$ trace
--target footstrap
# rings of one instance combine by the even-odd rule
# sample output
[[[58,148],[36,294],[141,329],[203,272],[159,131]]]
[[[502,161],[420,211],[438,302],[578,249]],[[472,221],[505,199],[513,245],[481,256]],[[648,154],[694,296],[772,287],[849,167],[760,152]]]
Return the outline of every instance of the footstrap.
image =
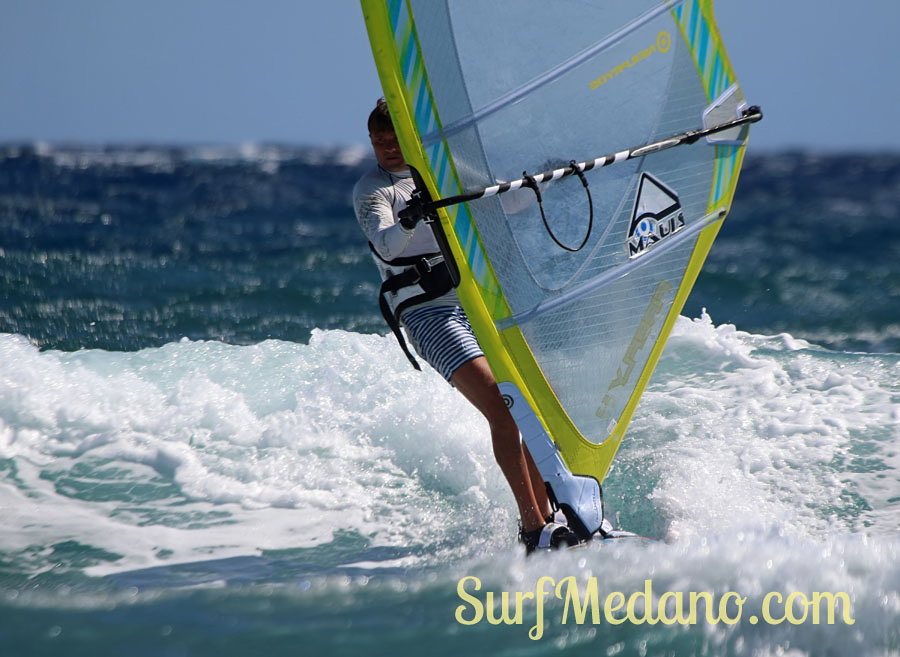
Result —
[[[546,549],[558,547],[552,543],[552,539],[555,532],[560,529],[568,530],[568,528],[564,525],[559,524],[555,522],[548,522],[542,529],[539,538],[537,546],[538,549]]]

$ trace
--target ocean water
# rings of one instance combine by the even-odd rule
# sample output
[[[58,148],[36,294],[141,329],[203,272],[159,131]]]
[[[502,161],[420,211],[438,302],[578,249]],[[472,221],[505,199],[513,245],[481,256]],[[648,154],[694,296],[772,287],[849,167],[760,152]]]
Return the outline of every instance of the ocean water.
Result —
[[[377,313],[377,275],[348,203],[349,190],[368,162],[364,152],[258,145],[230,148],[53,146],[38,144],[0,147],[0,655],[23,655],[441,655],[899,655],[900,636],[900,155],[779,153],[748,157],[733,209],[668,345],[604,487],[607,510],[619,525],[655,539],[652,543],[601,544],[527,559],[517,543],[513,503],[491,455],[486,424],[435,372],[412,370]]]

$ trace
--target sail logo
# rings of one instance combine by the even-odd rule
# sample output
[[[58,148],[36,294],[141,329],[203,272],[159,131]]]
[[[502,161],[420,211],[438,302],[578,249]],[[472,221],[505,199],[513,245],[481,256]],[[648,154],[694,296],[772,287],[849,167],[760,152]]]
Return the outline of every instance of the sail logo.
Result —
[[[602,86],[627,70],[635,66],[655,53],[665,53],[671,48],[671,38],[668,32],[664,30],[657,35],[655,42],[648,47],[642,50],[603,75],[590,82],[589,85],[590,89],[594,90]]]
[[[667,280],[660,280],[631,341],[623,357],[622,362],[609,386],[608,391],[594,414],[599,418],[611,417],[617,400],[614,390],[618,388],[623,388],[627,386],[638,363],[638,355],[644,348],[648,339],[653,331],[658,317],[666,307],[664,298],[673,287]]]
[[[640,180],[626,242],[629,258],[639,257],[655,244],[673,234],[685,226],[684,215],[676,192],[648,173],[643,172]]]

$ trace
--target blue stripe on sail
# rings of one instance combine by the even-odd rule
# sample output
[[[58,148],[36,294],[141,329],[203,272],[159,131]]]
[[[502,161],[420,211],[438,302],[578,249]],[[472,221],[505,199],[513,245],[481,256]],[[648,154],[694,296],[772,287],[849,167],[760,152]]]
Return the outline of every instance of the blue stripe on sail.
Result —
[[[439,144],[427,149],[426,150],[426,155],[430,168],[434,175],[436,184],[439,192],[441,191],[441,182],[437,176],[437,166],[440,150],[440,146]]]
[[[734,171],[736,170],[739,149],[737,146],[717,145],[717,159],[716,178],[714,192],[714,203],[718,203],[726,193]]]
[[[408,46],[404,54],[405,68],[405,77],[412,102],[414,119],[420,134],[435,129],[431,126],[436,127],[436,117],[432,103],[420,51],[415,40],[414,35],[410,34]]]
[[[721,197],[722,193],[723,178],[727,169],[726,161],[726,157],[724,154],[725,146],[721,145],[716,145],[718,167],[717,165],[715,169],[715,177],[713,195],[713,203],[717,203]]]
[[[417,118],[417,125],[420,135],[423,130],[427,129],[427,126],[434,122],[434,110],[431,102],[429,90],[426,84],[425,93],[426,102],[423,113]]]
[[[433,111],[428,86],[423,76],[421,85],[417,91],[414,114],[417,128],[420,134],[430,122]]]
[[[446,144],[442,142],[442,151],[444,151],[443,162],[441,171],[439,175],[439,179],[441,182],[441,191],[442,195],[447,196],[452,195],[455,187],[450,160],[450,159],[446,152],[447,148]]]
[[[438,129],[437,116],[432,110],[427,127],[427,131],[430,132],[434,131]]]
[[[413,40],[410,34],[408,38],[408,42],[402,54],[403,59],[402,64],[402,70],[405,82],[408,89],[410,88],[412,83],[416,65],[416,54]]]
[[[487,270],[484,258],[480,257],[480,251],[475,250],[474,255],[476,256],[470,266],[474,277],[477,281],[483,285],[486,283],[486,276]]]
[[[427,125],[431,109],[431,105],[427,86],[420,64],[417,68],[416,83],[417,87],[415,91],[414,104],[414,114],[416,123],[419,130],[422,130],[423,125]]]
[[[731,153],[729,158],[728,179],[729,185],[736,170],[738,170],[738,164],[740,148],[736,146],[731,146]]]
[[[705,29],[705,21],[701,25],[700,33],[698,34],[699,44],[699,48],[697,56],[697,60],[705,76],[709,74],[710,67],[707,60],[709,44],[710,40],[708,31]]]
[[[481,284],[486,287],[489,281],[489,277],[488,264],[486,260],[483,256],[483,252],[479,250],[476,252],[477,258],[477,265],[475,269],[478,273],[478,279]]]
[[[723,183],[721,192],[723,196],[726,194],[728,185],[730,184],[735,168],[735,154],[736,148],[732,146],[729,149],[729,154],[727,158],[727,164],[725,174],[723,177]]]
[[[483,251],[479,247],[473,231],[472,239],[469,240],[466,255],[467,261],[475,279],[483,286],[487,286],[489,282],[487,264]],[[470,224],[472,220],[467,210],[465,214]]]
[[[403,9],[403,4],[402,0],[388,0],[388,9],[391,26],[396,35],[396,29],[399,22],[401,13]]]
[[[428,147],[424,149],[425,154],[425,158],[428,163],[433,173],[435,169],[435,164],[437,156],[438,146],[434,145],[435,146]],[[440,187],[438,186],[438,191],[440,191]],[[438,182],[439,186],[439,181],[435,181]]]
[[[713,68],[711,74],[711,91],[710,95],[714,98],[718,98],[721,93],[724,69],[720,57],[716,54],[713,63]]]
[[[409,51],[411,55],[410,59],[409,70],[405,74],[405,80],[406,86],[413,103],[413,109],[415,113],[416,99],[420,91],[421,85],[421,75],[418,74],[416,61],[417,55],[414,48],[410,48]]]
[[[442,196],[447,196],[451,195],[448,189],[450,186],[450,173],[449,158],[445,156],[441,158],[440,165],[440,169],[438,172],[438,179],[440,182],[440,187]]]
[[[408,90],[411,86],[411,82],[415,71],[416,55],[415,43],[411,19],[408,10],[404,11],[398,26],[401,31],[396,34],[400,59],[400,68]]]
[[[485,282],[485,275],[487,270],[485,260],[480,249],[476,248],[474,242],[471,248],[467,254],[467,259],[474,278],[482,284]]]
[[[433,151],[430,163],[432,171],[434,172],[437,188],[443,195],[446,182],[445,178],[446,174],[446,165],[447,159],[443,144],[443,141]]]
[[[415,113],[415,117],[417,128],[420,133],[430,122],[433,110],[429,92],[427,85],[423,80],[418,96],[418,102]]]
[[[724,64],[720,56],[719,60],[719,64],[722,71],[721,79],[722,79],[721,89],[720,93],[724,92],[724,90],[731,86],[734,82],[731,77]]]
[[[398,46],[398,51],[402,56],[407,47],[409,31],[409,17],[405,1],[398,3],[398,12],[393,22],[393,29],[395,41]]]
[[[473,236],[471,222],[462,209],[457,215],[454,225],[454,230],[468,262],[470,258],[468,255],[471,249],[471,241]]]
[[[695,2],[692,4],[691,23],[689,33],[691,42],[692,50],[696,50],[696,45],[699,38],[699,33],[701,13]]]

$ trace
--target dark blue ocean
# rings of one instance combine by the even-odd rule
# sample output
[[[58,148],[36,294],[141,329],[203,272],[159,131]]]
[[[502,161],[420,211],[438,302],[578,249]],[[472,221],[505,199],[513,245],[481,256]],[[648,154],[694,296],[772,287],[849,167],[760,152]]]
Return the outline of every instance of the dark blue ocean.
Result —
[[[365,150],[254,145],[227,147],[110,146],[0,145],[0,655],[242,656],[247,655],[748,655],[897,655],[900,647],[900,154],[750,153],[732,209],[670,340],[604,487],[608,512],[623,527],[657,539],[653,544],[601,545],[527,559],[517,544],[513,501],[492,458],[486,424],[435,372],[414,372],[383,324],[376,302],[377,274],[349,203],[351,186],[370,162]],[[587,602],[594,589],[597,603],[578,612],[566,591]]]

